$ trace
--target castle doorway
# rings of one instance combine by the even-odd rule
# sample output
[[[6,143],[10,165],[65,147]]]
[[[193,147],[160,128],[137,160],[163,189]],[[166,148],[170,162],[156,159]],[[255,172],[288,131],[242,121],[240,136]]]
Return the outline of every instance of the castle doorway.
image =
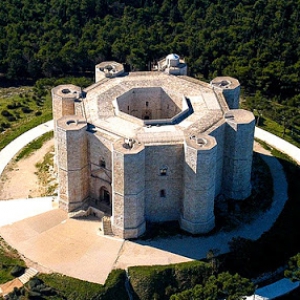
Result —
[[[147,120],[151,120],[152,118],[152,113],[150,109],[147,109],[143,111],[142,114],[142,119]]]
[[[104,187],[103,186],[100,190],[100,202],[101,202],[106,205],[110,206],[110,202],[111,202],[110,198],[110,194],[108,190]]]
[[[111,199],[111,195],[109,191],[108,191],[106,187],[102,186],[100,190],[99,197],[100,202],[99,204],[101,211],[105,212],[106,213],[111,215],[112,210]]]

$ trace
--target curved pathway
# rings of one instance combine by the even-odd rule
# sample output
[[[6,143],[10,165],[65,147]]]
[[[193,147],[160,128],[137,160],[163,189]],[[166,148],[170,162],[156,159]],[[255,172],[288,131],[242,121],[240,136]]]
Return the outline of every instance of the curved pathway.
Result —
[[[300,164],[300,149],[297,147],[287,142],[279,137],[260,128],[256,127],[255,130],[255,138],[265,142],[270,146],[276,149],[292,158],[299,166]]]
[[[235,230],[229,231],[230,232],[222,231],[212,235],[201,237],[176,236],[168,239],[160,238],[156,238],[152,240],[134,242],[137,244],[145,245],[171,252],[186,257],[193,259],[200,259],[205,258],[209,250],[214,249],[218,249],[220,254],[225,253],[229,251],[229,247],[228,243],[235,237],[242,237],[254,240],[258,239],[262,234],[271,228],[281,212],[288,198],[287,191],[287,182],[281,165],[278,160],[269,154],[268,151],[263,150],[262,157],[269,167],[273,178],[274,192],[273,202],[271,207],[267,212],[258,214],[254,221],[248,224],[244,224]],[[122,262],[122,255],[118,260]],[[127,241],[124,243],[133,243]],[[126,256],[124,259],[128,259]]]
[[[0,226],[10,224],[23,219],[43,213],[52,209],[54,197],[43,197],[41,198],[19,199],[0,202]],[[53,119],[36,127],[24,133],[14,140],[4,148],[0,152],[0,177],[8,163],[14,158],[17,153],[29,143],[36,139],[44,134],[53,130]]]
[[[51,120],[32,129],[24,133],[14,140],[4,148],[0,151],[0,176],[6,166],[15,155],[24,147],[29,143],[35,139],[48,132],[53,130],[53,120]]]
[[[93,282],[104,283],[107,276],[112,268],[126,268],[133,265],[143,265],[166,264],[204,258],[210,249],[219,249],[223,253],[229,251],[228,242],[234,237],[239,236],[252,239],[257,239],[274,224],[287,199],[287,183],[282,167],[277,159],[265,152],[261,155],[270,168],[274,181],[274,200],[272,206],[267,213],[259,215],[255,221],[250,224],[246,224],[234,231],[228,232],[221,231],[211,236],[197,238],[181,236],[165,239],[158,238],[150,241],[127,241],[105,237],[99,235],[99,223],[88,222],[80,220],[70,220],[61,210],[52,210],[47,202],[46,198],[36,200],[45,203],[45,210],[50,212],[27,219],[28,215],[21,209],[25,213],[18,218],[1,222],[0,233],[5,240],[27,257],[54,271]],[[8,162],[13,158],[15,154],[31,141],[43,134],[53,129],[53,120],[24,133],[0,152],[0,175]],[[271,141],[270,134],[256,127],[255,136],[281,151],[289,155],[296,161],[300,158],[299,149],[291,145],[286,148],[286,142],[277,137],[275,144],[273,145],[273,134]],[[22,201],[25,206],[34,208],[35,204],[34,199],[0,201],[0,220],[11,211],[19,210]],[[85,227],[89,227],[92,232],[83,231]],[[26,220],[16,222],[22,218]],[[97,267],[100,261],[101,267]],[[76,252],[71,251],[76,248]],[[282,144],[285,148],[281,149]]]

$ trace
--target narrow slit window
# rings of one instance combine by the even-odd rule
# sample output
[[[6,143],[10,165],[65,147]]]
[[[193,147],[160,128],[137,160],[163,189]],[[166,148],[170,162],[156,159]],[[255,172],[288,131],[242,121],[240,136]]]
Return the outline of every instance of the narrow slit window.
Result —
[[[100,159],[100,167],[105,168],[106,168],[106,163],[104,159]]]
[[[167,170],[169,169],[165,168],[161,168],[160,171],[160,175],[162,176],[166,176],[167,174]]]
[[[146,102],[146,107],[150,106],[149,105],[149,102],[147,100]]]
[[[160,197],[165,198],[166,196],[166,192],[163,188],[161,191],[160,189]]]

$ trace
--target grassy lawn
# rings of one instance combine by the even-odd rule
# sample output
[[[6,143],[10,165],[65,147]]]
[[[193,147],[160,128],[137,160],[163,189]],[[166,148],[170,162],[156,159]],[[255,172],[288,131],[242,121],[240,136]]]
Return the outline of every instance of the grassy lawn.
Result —
[[[12,269],[17,265],[20,266],[25,266],[25,262],[21,259],[17,251],[12,248],[0,237],[0,284],[7,282],[15,278],[11,274]]]
[[[53,135],[53,131],[46,133],[40,137],[31,142],[24,147],[17,156],[15,161],[19,161],[20,159],[28,157],[31,154],[42,147],[45,142],[53,138],[54,134]]]
[[[124,270],[116,269],[110,273],[104,285],[89,282],[70,277],[55,273],[51,274],[40,274],[36,277],[32,278],[24,287],[15,290],[9,294],[9,300],[20,299],[33,299],[56,300],[79,300],[83,299],[90,300],[115,300],[113,299],[127,300],[128,298],[127,292],[125,288],[125,282],[126,274]]]
[[[300,136],[298,135],[293,131],[289,129],[284,128],[283,126],[270,119],[266,118],[260,118],[259,125],[259,127],[282,138],[288,142],[295,145],[295,146],[300,147]]]
[[[45,95],[41,96],[37,96],[33,87],[19,87],[17,88],[0,88],[0,133],[1,137],[0,142],[0,150],[17,137],[28,130],[36,126],[52,119],[52,109],[50,93],[45,91]]]

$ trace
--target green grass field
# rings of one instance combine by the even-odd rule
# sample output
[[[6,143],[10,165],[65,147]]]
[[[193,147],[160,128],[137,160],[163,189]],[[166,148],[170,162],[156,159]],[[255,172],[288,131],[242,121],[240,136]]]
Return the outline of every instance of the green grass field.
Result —
[[[52,109],[50,93],[48,92],[43,96],[38,97],[33,87],[18,87],[16,88],[0,88],[0,133],[1,137],[0,142],[0,150],[4,148],[7,144],[23,133],[32,128],[47,121],[51,120],[52,116]]]

